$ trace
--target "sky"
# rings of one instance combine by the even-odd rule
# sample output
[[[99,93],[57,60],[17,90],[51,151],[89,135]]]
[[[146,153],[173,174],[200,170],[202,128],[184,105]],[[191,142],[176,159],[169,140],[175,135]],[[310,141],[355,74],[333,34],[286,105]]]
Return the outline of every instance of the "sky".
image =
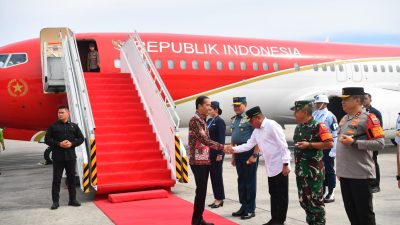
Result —
[[[57,0],[0,0],[0,46],[32,38],[37,38],[41,29],[47,27],[68,27],[76,33],[101,32],[153,32],[208,35],[273,39],[340,42],[380,44],[385,45],[400,45],[400,0],[324,0],[193,0]]]

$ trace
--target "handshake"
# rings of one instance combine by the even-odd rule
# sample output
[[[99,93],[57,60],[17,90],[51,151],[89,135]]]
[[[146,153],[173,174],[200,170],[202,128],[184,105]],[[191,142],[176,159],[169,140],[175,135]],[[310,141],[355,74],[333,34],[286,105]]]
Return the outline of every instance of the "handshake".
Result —
[[[235,153],[231,145],[224,145],[224,147],[223,151],[227,154],[231,154]]]

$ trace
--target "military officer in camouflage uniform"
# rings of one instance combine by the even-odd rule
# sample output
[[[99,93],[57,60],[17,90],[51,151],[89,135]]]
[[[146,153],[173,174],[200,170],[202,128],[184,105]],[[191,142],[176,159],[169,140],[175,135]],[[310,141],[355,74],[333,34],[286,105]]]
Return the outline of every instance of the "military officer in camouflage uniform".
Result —
[[[255,216],[257,178],[258,156],[256,153],[256,163],[251,164],[247,164],[247,160],[254,154],[254,147],[249,151],[232,155],[232,165],[236,166],[238,177],[238,187],[239,201],[241,205],[240,209],[237,211],[232,213],[233,216],[239,217],[242,219],[249,219]],[[234,146],[246,143],[251,136],[253,131],[253,129],[249,122],[249,119],[245,113],[247,102],[245,97],[233,97],[233,105],[236,115],[232,117],[231,128],[232,132],[231,143]]]
[[[296,101],[294,107],[293,107],[295,118],[298,123],[296,127],[293,139],[295,143],[294,155],[295,157],[295,167],[296,181],[298,189],[299,200],[301,207],[305,210],[307,223],[314,225],[324,225],[326,221],[325,218],[325,214],[323,196],[324,169],[323,158],[323,149],[329,149],[333,147],[333,139],[331,133],[324,123],[318,123],[312,116],[312,100],[305,100],[303,101]]]

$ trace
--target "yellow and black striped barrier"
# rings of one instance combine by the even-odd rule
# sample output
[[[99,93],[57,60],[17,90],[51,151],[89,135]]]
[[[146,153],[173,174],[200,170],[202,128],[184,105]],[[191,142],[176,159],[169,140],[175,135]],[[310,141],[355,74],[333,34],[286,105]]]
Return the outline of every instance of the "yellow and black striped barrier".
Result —
[[[89,174],[90,174],[89,172],[89,168],[87,163],[84,163],[83,178],[83,187],[84,193],[89,193],[90,181],[89,183],[90,179]]]
[[[97,186],[97,166],[96,149],[96,143],[95,139],[91,139],[90,142],[91,151],[90,152],[90,156],[91,162],[90,160],[91,168],[91,180],[92,186]]]
[[[181,157],[181,145],[179,136],[175,135],[175,153],[176,173],[176,179],[181,183],[188,183],[188,174],[187,157]]]

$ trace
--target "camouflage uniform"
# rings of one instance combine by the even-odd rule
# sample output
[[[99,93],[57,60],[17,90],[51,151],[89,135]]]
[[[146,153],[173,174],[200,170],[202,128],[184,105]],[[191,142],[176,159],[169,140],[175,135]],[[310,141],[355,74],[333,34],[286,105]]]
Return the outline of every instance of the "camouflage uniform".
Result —
[[[323,161],[323,151],[314,149],[298,149],[296,146],[294,150],[295,162],[295,171],[300,205],[306,212],[307,217],[306,219],[308,224],[317,225],[326,224],[323,197],[323,184],[325,171]],[[321,142],[321,134],[323,134],[326,138],[330,136],[331,141],[332,137],[324,123],[318,123],[316,120],[312,119],[308,122],[303,124],[298,124],[295,130],[293,139],[295,143],[302,141],[313,142]]]

